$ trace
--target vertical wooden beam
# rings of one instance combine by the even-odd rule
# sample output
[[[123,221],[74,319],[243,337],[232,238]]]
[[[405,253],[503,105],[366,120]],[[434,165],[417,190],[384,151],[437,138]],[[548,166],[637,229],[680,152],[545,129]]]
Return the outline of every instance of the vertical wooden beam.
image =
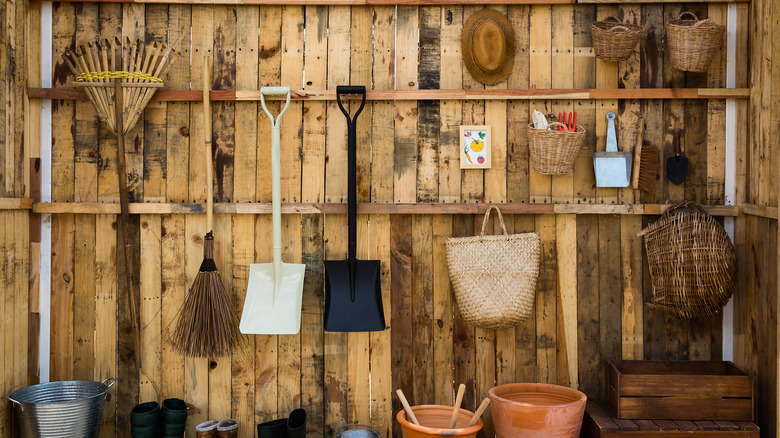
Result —
[[[141,260],[140,269],[140,296],[141,302],[140,311],[141,341],[140,394],[141,400],[157,400],[161,392],[162,372],[162,341],[161,337],[162,329],[161,306],[162,265],[161,240],[162,217],[158,215],[142,215],[141,220],[140,243]]]
[[[577,233],[577,224],[576,215],[558,215],[556,219],[556,250],[558,261],[558,317],[558,384],[579,388],[578,369],[578,331],[576,323],[578,319],[577,297],[578,292]]]
[[[348,337],[346,333],[331,333],[325,332],[324,339],[325,430],[329,434],[338,427],[347,423],[348,415],[347,407],[348,371],[347,347]],[[326,202],[347,202],[347,122],[335,102],[329,102],[327,109],[329,117],[327,122],[325,196]],[[350,29],[351,11],[349,6],[330,6],[328,17],[328,59],[327,84],[331,90],[340,85],[348,85],[350,64],[343,61],[350,55]],[[347,219],[345,215],[325,215],[323,237],[325,242],[324,253],[325,260],[344,260],[347,255]]]
[[[570,5],[551,5],[551,27],[550,84],[552,88],[565,89],[573,88],[576,73],[574,69],[574,7]],[[551,178],[551,202],[568,202],[573,195],[574,172],[570,171],[566,174]],[[570,100],[564,101],[552,101],[551,111],[555,114],[562,112],[568,113],[575,111],[574,102]]]
[[[574,109],[577,113],[577,124],[582,126],[586,129],[586,133],[582,148],[575,162],[573,171],[574,177],[574,192],[573,197],[577,202],[588,203],[595,202],[596,191],[592,157],[592,153],[596,150],[596,101],[592,100],[574,101]],[[592,45],[591,23],[596,21],[596,5],[579,5],[574,8],[574,68],[573,87],[578,88],[596,88],[596,60]]]
[[[401,389],[412,405],[418,404],[416,400],[417,395],[414,391],[414,355],[409,353],[414,352],[413,295],[413,240],[409,231],[412,227],[412,217],[407,215],[395,215],[390,218],[391,233],[390,250],[391,261],[390,263],[392,283],[391,288],[391,302],[392,316],[391,323],[392,385],[392,389]],[[395,396],[393,402],[393,413],[403,408]],[[400,424],[393,422],[393,437],[400,433]],[[424,393],[419,397],[425,397]]]
[[[507,103],[507,143],[506,184],[507,202],[530,202],[529,185],[530,163],[526,128],[529,123],[530,102],[514,100]],[[508,7],[508,18],[515,31],[515,44],[516,52],[513,70],[507,80],[507,88],[530,88],[530,6],[524,5],[513,5]]]
[[[532,5],[530,13],[530,61],[529,84],[531,88],[552,88],[552,10],[550,5]],[[552,180],[550,176],[537,173],[531,164],[529,178],[530,202],[535,203],[548,203],[552,201],[551,193],[552,185]],[[546,114],[553,111],[550,101],[544,102],[535,102],[529,107],[529,111],[536,109]]]
[[[559,335],[557,331],[557,293],[558,289],[557,272],[558,261],[556,243],[556,218],[552,215],[536,215],[535,220],[535,227],[541,238],[541,247],[540,270],[536,298],[537,373],[538,371],[537,381],[541,383],[557,383],[558,376],[557,363],[557,351]]]
[[[394,201],[399,202],[412,202],[416,201],[417,145],[418,103],[414,101],[398,101],[395,105],[395,138],[394,161]],[[396,89],[405,90],[418,89],[418,61],[419,51],[418,46],[419,10],[418,6],[402,6],[397,8],[396,57]]]

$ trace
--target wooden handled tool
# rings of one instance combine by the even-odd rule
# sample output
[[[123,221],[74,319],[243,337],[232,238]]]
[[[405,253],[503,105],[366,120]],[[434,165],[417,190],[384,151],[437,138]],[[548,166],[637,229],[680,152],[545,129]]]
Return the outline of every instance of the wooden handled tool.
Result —
[[[488,406],[490,402],[489,398],[486,397],[481,404],[470,420],[466,427],[469,427],[474,425],[484,412]]]
[[[407,417],[416,425],[420,425],[410,406],[401,389],[399,388],[396,392],[405,410]]]
[[[460,412],[460,408],[466,388],[464,384],[461,383],[458,389],[449,427],[451,429],[455,428],[458,417]]]

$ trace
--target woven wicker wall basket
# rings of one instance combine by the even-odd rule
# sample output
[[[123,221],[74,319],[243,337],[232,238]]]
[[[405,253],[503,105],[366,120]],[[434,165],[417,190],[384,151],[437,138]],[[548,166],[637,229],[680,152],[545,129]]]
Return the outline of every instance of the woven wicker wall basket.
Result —
[[[686,202],[674,206],[664,212],[661,218],[636,235],[644,237],[653,289],[651,305],[668,311],[680,317],[689,319],[713,316],[722,308],[733,294],[737,275],[735,249],[728,235],[721,225],[698,205],[692,202]]]
[[[516,325],[529,317],[534,304],[537,281],[539,273],[540,247],[540,237],[536,232],[509,235],[498,207],[492,205],[485,214],[480,236],[445,239],[446,255],[449,274],[460,313],[466,323],[474,326],[491,329],[508,327]],[[504,235],[484,235],[490,213],[494,208],[497,211]]]

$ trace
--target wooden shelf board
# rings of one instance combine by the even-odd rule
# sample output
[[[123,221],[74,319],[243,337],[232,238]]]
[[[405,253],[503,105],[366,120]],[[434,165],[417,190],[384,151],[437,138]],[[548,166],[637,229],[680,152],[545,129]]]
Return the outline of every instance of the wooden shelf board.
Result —
[[[0,198],[0,210],[29,210],[33,208],[33,199],[29,198]]]
[[[613,0],[478,0],[474,1],[468,0],[345,0],[291,0],[287,1],[277,0],[169,0],[165,1],[159,0],[62,0],[66,2],[85,2],[90,1],[98,3],[103,3],[186,4],[192,5],[196,4],[231,5],[332,5],[359,6],[388,5],[482,5],[544,4],[561,4],[590,3],[613,4],[629,3],[629,1]],[[681,3],[699,2],[699,0],[643,0],[642,3]],[[709,0],[710,3],[724,3],[732,1],[746,3],[751,0]],[[44,0],[32,0],[33,4]]]
[[[746,215],[761,217],[777,220],[778,218],[778,208],[776,207],[763,205],[751,204],[743,204],[741,207],[741,212]]]
[[[499,205],[503,214],[509,214],[646,214],[657,215],[669,208],[672,204],[542,204],[507,203]],[[484,214],[490,204],[478,203],[359,203],[357,208],[358,214]],[[86,214],[119,214],[120,208],[118,203],[95,203],[55,202],[53,203],[34,203],[32,207],[34,213],[61,214],[65,213]],[[205,214],[205,203],[131,203],[128,210],[132,214]],[[348,206],[344,203],[284,203],[282,207],[282,214],[346,214]],[[214,203],[214,211],[218,214],[271,214],[271,203]],[[703,208],[713,216],[736,216],[740,212],[737,206],[710,205]]]
[[[749,88],[683,88],[679,89],[665,88],[656,89],[502,89],[442,90],[368,90],[366,100],[385,101],[414,100],[552,100],[572,99],[581,100],[644,99],[672,99],[749,98]],[[86,100],[87,96],[83,90],[72,88],[28,88],[29,98],[64,100]],[[212,101],[260,101],[260,90],[212,90],[210,96]],[[152,101],[202,101],[202,91],[194,90],[160,90],[152,96]],[[292,100],[331,101],[336,99],[335,90],[293,90]],[[269,97],[268,100],[279,100],[283,97]]]

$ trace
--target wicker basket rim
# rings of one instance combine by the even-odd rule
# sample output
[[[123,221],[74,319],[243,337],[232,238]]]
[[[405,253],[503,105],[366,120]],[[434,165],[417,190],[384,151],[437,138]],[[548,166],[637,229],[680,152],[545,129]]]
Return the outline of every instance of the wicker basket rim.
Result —
[[[726,26],[715,23],[708,21],[696,27],[693,26],[700,21],[687,20],[683,20],[673,19],[666,23],[668,27],[675,28],[678,30],[725,30]]]
[[[549,130],[546,128],[542,129],[536,128],[531,122],[528,126],[528,130],[532,132],[537,135],[542,134],[571,135],[580,135],[586,133],[585,129],[579,124],[576,128],[576,132]]]
[[[608,31],[612,28],[617,27],[624,27],[628,29],[630,34],[637,33],[641,33],[645,30],[643,26],[637,24],[631,23],[618,22],[608,21],[599,21],[591,23],[591,27],[600,30],[604,31]]]

